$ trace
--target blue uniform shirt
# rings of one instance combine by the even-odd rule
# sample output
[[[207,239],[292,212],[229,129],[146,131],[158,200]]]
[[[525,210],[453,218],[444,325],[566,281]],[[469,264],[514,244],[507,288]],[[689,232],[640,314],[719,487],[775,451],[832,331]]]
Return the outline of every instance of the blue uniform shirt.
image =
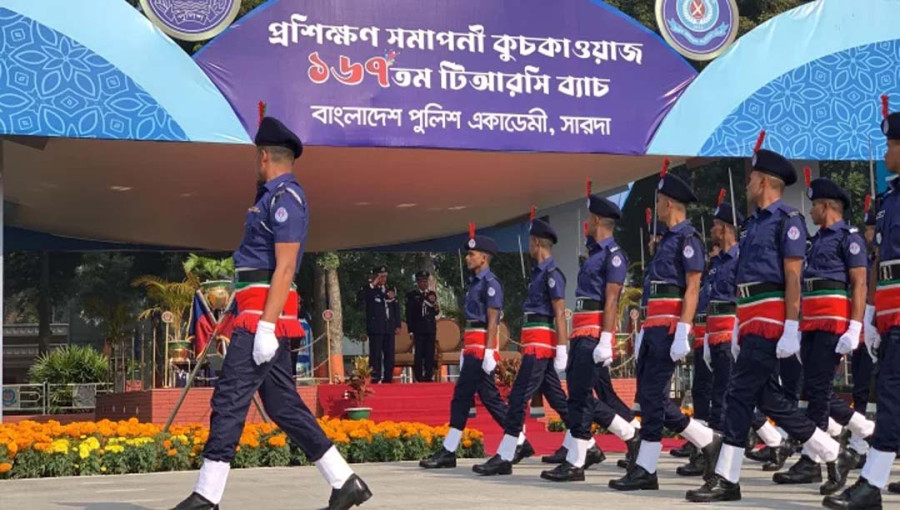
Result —
[[[503,291],[500,283],[489,269],[487,269],[469,279],[470,284],[465,299],[465,319],[469,321],[483,322],[487,322],[487,308],[502,310],[503,306]]]
[[[731,249],[727,251],[723,250],[712,259],[711,265],[707,279],[710,290],[709,299],[713,301],[721,301],[733,303],[737,303],[735,281],[736,273],[736,269],[739,253],[739,248],[736,243]]]
[[[566,280],[564,275],[557,267],[553,258],[551,256],[532,268],[532,277],[523,306],[523,311],[527,313],[533,313],[550,316],[555,315],[550,301],[558,299],[565,299]]]
[[[789,216],[797,211],[785,204],[779,199],[764,209],[758,209],[745,223],[741,235],[736,284],[765,282],[780,284],[784,284],[784,258],[804,258],[806,249],[807,231],[803,217],[799,214]],[[783,228],[779,239],[776,238],[783,221]]]
[[[880,261],[885,262],[900,259],[900,178],[894,178],[889,184],[887,191],[882,194],[879,208],[876,218],[876,244],[879,248]]]
[[[710,295],[711,291],[710,286],[710,280],[711,268],[709,272],[704,273],[701,279],[701,285],[698,298],[697,313],[702,314],[706,313],[710,299]]]
[[[628,265],[628,260],[623,251],[618,246],[613,238],[609,237],[599,242],[589,243],[590,255],[580,269],[577,278],[576,297],[599,301],[605,303],[607,283],[624,284]]]
[[[696,232],[687,219],[669,229],[663,237],[650,264],[649,273],[651,282],[661,282],[678,286],[684,290],[686,286],[686,272],[702,272],[705,268],[703,245],[699,238],[695,234]]]
[[[849,283],[848,270],[852,268],[867,267],[867,256],[863,240],[856,230],[841,220],[828,227],[822,228],[813,236],[803,273],[804,279],[819,278]]]
[[[245,223],[245,235],[240,245],[233,255],[235,268],[275,270],[275,243],[300,243],[300,250],[297,257],[295,272],[299,269],[304,251],[309,222],[306,198],[303,190],[292,174],[284,174],[269,181],[260,187],[255,204],[247,212]]]

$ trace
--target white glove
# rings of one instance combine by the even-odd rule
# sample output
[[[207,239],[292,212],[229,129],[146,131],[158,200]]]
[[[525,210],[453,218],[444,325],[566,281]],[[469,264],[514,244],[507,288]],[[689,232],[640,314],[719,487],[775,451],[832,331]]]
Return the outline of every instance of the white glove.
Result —
[[[464,351],[461,351],[460,353],[459,364],[459,368],[461,374],[463,366],[464,358]]]
[[[275,330],[276,324],[263,321],[258,321],[257,330],[255,334],[252,355],[254,361],[257,365],[261,365],[270,361],[274,358],[279,346],[279,342],[275,335]]]
[[[494,357],[494,350],[490,349],[485,350],[484,358],[482,364],[482,368],[485,373],[489,375],[493,373],[497,366],[497,363]]]
[[[614,359],[610,358],[605,361],[604,361],[602,365],[604,367],[610,367]]]
[[[593,351],[593,360],[595,364],[600,364],[612,359],[613,354],[611,345],[612,337],[612,333],[608,332],[601,332],[600,339],[597,345]]]
[[[639,357],[644,331],[642,328],[637,335],[634,342],[634,348],[635,362],[637,362]]]
[[[568,354],[566,345],[558,345],[556,348],[556,354],[554,360],[554,368],[558,374],[563,374],[566,369],[568,361]]]
[[[800,349],[800,344],[799,323],[795,320],[785,320],[783,333],[776,346],[776,356],[780,359],[786,358],[794,355],[798,353]]]
[[[858,347],[859,343],[859,339],[862,327],[860,322],[851,320],[848,329],[840,338],[835,348],[835,352],[842,355],[850,353]]]
[[[874,324],[875,312],[875,307],[872,305],[867,305],[865,309],[864,320],[863,324],[864,330],[864,341],[869,354],[873,361],[877,361],[877,357],[875,353],[881,341],[881,337]]]
[[[677,362],[685,357],[690,351],[690,345],[688,338],[691,328],[690,324],[679,322],[676,327],[676,329],[673,342],[670,348],[670,356],[673,362]]]
[[[711,361],[711,352],[710,347],[708,341],[708,335],[704,335],[703,340],[703,359],[710,371],[712,371]]]

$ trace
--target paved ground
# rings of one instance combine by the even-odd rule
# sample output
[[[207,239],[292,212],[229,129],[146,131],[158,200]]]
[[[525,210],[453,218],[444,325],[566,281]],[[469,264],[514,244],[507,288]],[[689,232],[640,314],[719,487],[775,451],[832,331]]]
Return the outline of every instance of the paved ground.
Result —
[[[673,475],[679,460],[666,456],[660,461],[661,490],[657,492],[619,493],[609,490],[606,485],[609,479],[622,473],[613,464],[618,455],[611,455],[611,459],[590,471],[586,483],[554,484],[537,478],[544,466],[534,460],[528,460],[516,468],[515,475],[490,479],[479,479],[469,470],[474,461],[463,462],[458,469],[438,472],[425,472],[412,463],[357,465],[357,469],[376,494],[363,508],[367,510],[428,509],[529,509],[610,508],[618,510],[654,510],[672,508],[697,508],[683,500],[685,490],[698,486],[696,479],[684,479]],[[0,482],[0,510],[134,510],[170,508],[190,492],[196,478],[196,471],[122,476],[6,481]],[[329,491],[314,467],[238,470],[232,472],[223,505],[224,509],[296,509],[300,510],[321,508],[327,500]],[[748,461],[745,466],[742,484],[744,501],[701,508],[802,510],[821,508],[816,486],[783,487],[772,484],[770,475],[762,472],[759,465]],[[900,508],[900,496],[887,495],[883,508]],[[892,480],[900,480],[900,462],[895,467]]]

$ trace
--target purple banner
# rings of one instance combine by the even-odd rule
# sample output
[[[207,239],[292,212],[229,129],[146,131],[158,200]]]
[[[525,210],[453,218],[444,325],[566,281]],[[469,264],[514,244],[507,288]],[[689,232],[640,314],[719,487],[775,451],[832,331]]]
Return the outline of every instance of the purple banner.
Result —
[[[496,0],[489,2],[460,2],[397,0],[316,2],[304,0],[274,0],[245,16],[194,57],[230,102],[252,137],[257,130],[259,101],[266,102],[267,114],[280,118],[309,145],[415,147],[517,151],[643,154],[659,122],[696,74],[692,67],[655,35],[599,0]]]

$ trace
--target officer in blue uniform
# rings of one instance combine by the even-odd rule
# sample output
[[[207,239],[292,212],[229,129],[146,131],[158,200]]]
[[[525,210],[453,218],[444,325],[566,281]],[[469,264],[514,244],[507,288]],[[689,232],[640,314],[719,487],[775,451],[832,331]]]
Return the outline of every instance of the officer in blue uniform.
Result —
[[[200,510],[217,509],[223,494],[230,467],[252,397],[258,391],[268,414],[316,466],[333,489],[328,506],[330,510],[346,510],[367,501],[372,494],[366,485],[351,469],[322,431],[312,414],[297,393],[290,364],[289,337],[302,335],[297,315],[297,294],[292,282],[300,266],[307,235],[308,213],[305,193],[292,174],[294,161],[302,154],[302,145],[298,137],[278,120],[268,117],[262,119],[255,139],[260,186],[256,201],[247,214],[245,236],[233,257],[237,273],[235,286],[238,314],[228,353],[211,402],[210,435],[203,452],[203,463],[194,492],[174,510]]]
[[[687,491],[687,500],[695,502],[728,501],[741,500],[740,471],[755,406],[774,419],[793,437],[803,442],[810,452],[826,462],[834,462],[838,457],[841,446],[804,415],[796,412],[780,386],[778,376],[778,359],[794,356],[800,352],[799,318],[803,261],[806,249],[806,229],[802,215],[782,202],[783,190],[796,182],[796,171],[790,162],[782,156],[769,150],[760,150],[753,156],[747,198],[757,206],[756,212],[745,222],[741,235],[736,281],[738,288],[738,341],[740,350],[732,371],[732,379],[726,393],[726,410],[724,422],[725,442],[718,457],[714,473],[700,489]]]
[[[900,279],[900,181],[896,178],[890,182],[877,214],[876,239],[878,246],[878,289],[869,289],[870,297],[874,300],[876,320],[881,337],[872,339],[866,334],[867,347],[878,352],[879,360],[879,373],[877,385],[877,404],[876,425],[866,462],[856,483],[839,495],[826,497],[823,502],[824,507],[839,510],[882,509],[880,489],[887,485],[893,463],[900,445],[900,311],[900,292],[896,288],[895,280]],[[882,129],[887,139],[885,162],[888,172],[900,175],[900,111],[887,115],[882,124]]]
[[[843,221],[844,213],[850,206],[850,195],[827,177],[812,181],[807,191],[808,198],[812,201],[811,214],[813,222],[821,228],[811,241],[803,274],[802,318],[799,329],[802,333],[800,353],[804,372],[804,392],[808,400],[806,415],[820,430],[827,431],[830,415],[857,434],[867,438],[875,426],[861,414],[855,412],[832,392],[834,373],[843,356],[853,351],[859,344],[866,298],[866,259],[865,244],[855,228]],[[773,481],[780,484],[797,484],[822,482],[821,466],[807,446],[798,461],[786,472],[774,474]],[[820,489],[821,494],[832,494],[839,489],[846,476],[835,472],[838,463],[833,462],[828,465],[828,480]],[[847,449],[846,468],[856,465],[859,460],[854,451]]]
[[[376,266],[372,271],[372,276],[368,284],[361,287],[357,294],[357,305],[365,307],[366,321],[366,328],[369,345],[369,363],[372,370],[372,383],[391,383],[393,379],[395,352],[395,336],[399,333],[400,323],[400,311],[395,289],[387,285],[388,272],[386,266]]]
[[[475,274],[470,278],[464,306],[466,328],[460,362],[460,371],[451,403],[450,428],[441,449],[429,458],[420,461],[419,466],[426,469],[456,468],[456,453],[476,392],[496,423],[504,428],[508,405],[503,401],[495,384],[494,374],[499,358],[498,350],[500,313],[503,306],[503,291],[501,283],[490,270],[490,260],[498,251],[498,244],[491,238],[474,234],[474,228],[470,227],[470,237],[463,247],[467,250],[466,267]],[[525,445],[525,436],[520,434],[517,443]],[[518,448],[517,456],[521,455],[522,449]]]
[[[576,305],[572,320],[572,360],[567,369],[570,438],[564,446],[564,457],[556,468],[541,473],[542,478],[556,482],[583,481],[585,469],[603,457],[599,450],[595,450],[591,433],[591,421],[596,422],[625,441],[632,455],[637,445],[636,431],[630,421],[633,417],[623,418],[620,413],[630,414],[612,390],[608,367],[613,358],[612,341],[615,330],[619,295],[625,280],[628,264],[627,258],[613,238],[615,223],[621,216],[621,211],[614,203],[603,197],[592,195],[588,198],[589,219],[587,228],[589,256],[580,269],[577,277]],[[596,392],[601,399],[594,401],[591,390]],[[618,405],[610,405],[610,401],[619,401]]]
[[[428,287],[430,276],[429,271],[420,271],[415,274],[416,288],[407,293],[405,310],[407,326],[410,335],[414,341],[414,359],[413,374],[415,382],[432,382],[434,374],[436,329],[436,318],[440,312],[437,294]]]
[[[617,490],[659,490],[656,471],[664,426],[688,439],[708,458],[715,458],[722,439],[707,427],[687,417],[668,397],[671,380],[677,362],[683,359],[692,349],[688,339],[696,311],[700,288],[701,274],[705,268],[703,245],[687,218],[686,205],[696,201],[695,193],[686,182],[674,175],[664,175],[660,180],[656,212],[669,227],[649,267],[650,293],[639,356],[638,373],[638,398],[642,412],[641,442],[635,465],[623,478],[609,482],[610,487]]]
[[[565,393],[562,389],[559,374],[565,371],[568,359],[568,338],[565,311],[566,278],[556,264],[552,254],[552,247],[558,240],[557,234],[550,224],[540,219],[533,219],[529,228],[529,254],[536,263],[532,270],[532,276],[523,305],[521,364],[509,396],[503,437],[496,453],[486,463],[473,465],[473,471],[484,476],[511,474],[519,437],[522,432],[528,406],[538,388],[564,423],[568,424],[568,410]],[[526,442],[524,448],[528,449],[525,456],[534,454],[531,445]],[[595,450],[602,457],[602,452]]]

